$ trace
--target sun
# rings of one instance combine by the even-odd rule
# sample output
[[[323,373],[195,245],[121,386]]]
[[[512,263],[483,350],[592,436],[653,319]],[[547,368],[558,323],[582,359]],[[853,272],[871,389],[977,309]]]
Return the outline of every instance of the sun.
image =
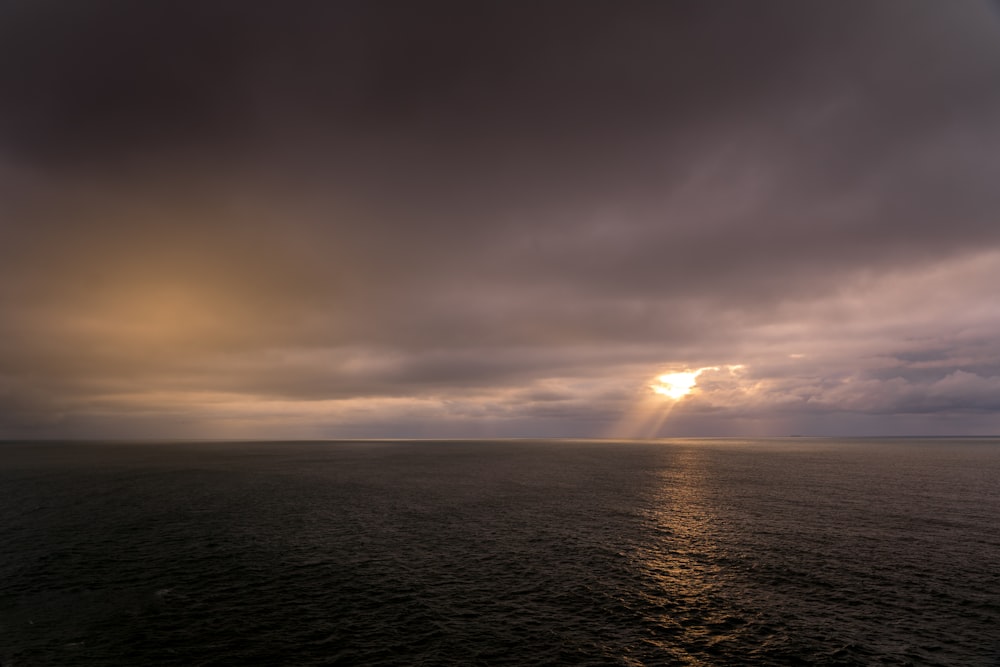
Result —
[[[613,427],[608,432],[610,438],[656,438],[664,422],[674,413],[683,410],[686,404],[685,397],[700,398],[710,404],[718,404],[738,392],[753,393],[753,384],[744,382],[746,367],[742,364],[725,365],[702,367],[693,369],[689,367],[682,371],[662,373],[645,381],[643,389],[636,394],[636,399]],[[709,379],[699,385],[699,380]]]
[[[696,371],[678,372],[665,374],[658,376],[653,383],[649,385],[653,392],[665,396],[674,400],[678,400],[691,393],[696,384],[698,377],[704,369],[700,369]]]

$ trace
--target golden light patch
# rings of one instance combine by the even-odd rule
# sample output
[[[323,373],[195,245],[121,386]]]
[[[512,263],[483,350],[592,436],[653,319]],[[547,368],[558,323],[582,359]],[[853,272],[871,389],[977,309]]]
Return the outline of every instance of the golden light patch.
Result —
[[[658,376],[650,386],[653,392],[665,396],[674,400],[678,400],[683,397],[691,393],[692,389],[696,386],[697,378],[704,369],[700,369],[696,371],[678,372],[665,374]]]
[[[693,394],[698,387],[699,376],[707,372],[710,380],[702,390],[714,395],[715,400],[730,392],[734,383],[738,384],[745,368],[741,363],[729,365],[705,367],[661,374],[647,382],[623,416],[608,432],[609,437],[620,438],[648,438],[657,437],[663,424],[675,410],[682,410],[685,403],[682,399]],[[724,376],[728,383],[728,388],[720,388],[720,376]],[[744,391],[753,391],[748,386]]]

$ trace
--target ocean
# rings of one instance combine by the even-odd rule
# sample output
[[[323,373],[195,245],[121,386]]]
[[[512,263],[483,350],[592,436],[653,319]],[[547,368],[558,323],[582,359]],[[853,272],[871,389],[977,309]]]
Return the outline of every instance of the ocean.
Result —
[[[72,665],[762,665],[1000,665],[1000,439],[829,439],[789,438],[744,440],[582,441],[552,440],[448,441],[0,443],[0,666]]]

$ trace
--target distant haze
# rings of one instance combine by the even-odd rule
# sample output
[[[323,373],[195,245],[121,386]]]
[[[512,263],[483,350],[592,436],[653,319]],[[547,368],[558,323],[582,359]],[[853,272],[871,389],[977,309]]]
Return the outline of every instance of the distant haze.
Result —
[[[14,0],[0,4],[0,437],[433,437],[856,434],[972,434],[1000,432],[1000,22],[995,4],[970,0],[467,2],[291,2]],[[691,392],[674,399],[655,377],[693,372]]]

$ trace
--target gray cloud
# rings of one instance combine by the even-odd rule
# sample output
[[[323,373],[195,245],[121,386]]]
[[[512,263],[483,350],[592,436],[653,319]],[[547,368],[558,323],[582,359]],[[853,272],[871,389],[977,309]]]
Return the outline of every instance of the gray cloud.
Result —
[[[4,4],[0,24],[0,434],[268,434],[272,435],[605,434],[659,371],[745,364],[742,376],[716,378],[676,405],[662,432],[813,431],[924,428],[896,415],[982,415],[952,432],[990,428],[999,355],[992,341],[1000,321],[990,289],[999,274],[996,173],[1000,172],[1000,43],[994,7],[979,2],[858,2],[496,3],[230,3],[47,2]]]

